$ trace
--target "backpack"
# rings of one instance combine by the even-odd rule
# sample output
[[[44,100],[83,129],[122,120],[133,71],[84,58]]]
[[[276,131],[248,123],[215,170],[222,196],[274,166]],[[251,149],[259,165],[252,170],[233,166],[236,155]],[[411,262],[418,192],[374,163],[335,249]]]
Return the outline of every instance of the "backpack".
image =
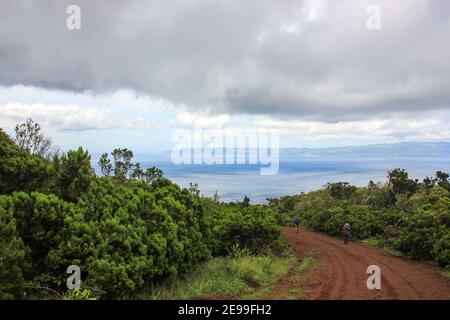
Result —
[[[351,231],[351,227],[349,226],[343,226],[342,231],[342,235],[344,236],[348,235],[346,236],[350,235]]]

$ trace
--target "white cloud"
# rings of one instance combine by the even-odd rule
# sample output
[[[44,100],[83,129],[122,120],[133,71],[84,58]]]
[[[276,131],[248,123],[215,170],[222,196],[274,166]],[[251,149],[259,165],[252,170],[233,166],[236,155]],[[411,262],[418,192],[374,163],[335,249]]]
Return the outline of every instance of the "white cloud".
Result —
[[[11,134],[15,125],[30,117],[41,124],[46,132],[63,147],[68,141],[71,147],[78,142],[88,147],[93,145],[97,149],[101,149],[104,142],[108,140],[108,145],[114,146],[116,141],[121,141],[126,138],[136,142],[136,151],[140,144],[150,148],[150,144],[157,144],[159,149],[169,149],[171,128],[184,128],[193,129],[198,127],[228,131],[238,130],[279,129],[282,146],[300,147],[305,146],[328,146],[410,141],[450,140],[450,112],[446,110],[426,111],[411,113],[393,113],[387,116],[369,117],[365,119],[330,122],[293,117],[279,117],[268,115],[252,115],[205,112],[193,112],[183,105],[177,105],[170,101],[145,95],[138,95],[132,90],[120,90],[100,95],[96,95],[89,92],[79,93],[43,89],[27,86],[15,86],[7,88],[0,86],[0,126]]]
[[[332,146],[336,143],[342,145],[363,144],[385,142],[422,141],[446,141],[450,140],[450,114],[446,111],[438,112],[426,112],[411,114],[405,117],[403,114],[393,115],[389,117],[352,121],[328,122],[315,121],[291,119],[279,119],[267,116],[256,116],[234,117],[230,121],[231,126],[248,129],[275,129],[279,130],[282,140],[282,144],[299,147],[307,143],[315,143],[319,146]]]
[[[31,118],[45,127],[60,130],[73,130],[77,131],[111,129],[122,128],[127,129],[147,129],[151,127],[151,123],[140,117],[131,117],[111,110],[105,107],[83,107],[72,105],[48,105],[40,103],[32,104],[8,103],[0,106],[2,116],[2,120],[12,120],[17,123],[29,118]]]
[[[181,112],[176,115],[176,120],[169,121],[169,124],[174,127],[191,128],[195,127],[220,129],[227,125],[231,119],[230,115],[226,114],[216,115],[210,115],[198,113]]]
[[[299,120],[295,118],[276,118],[272,116],[258,115],[223,115],[213,116],[208,113],[196,113],[182,112],[177,114],[175,119],[168,122],[174,128],[183,128],[194,129],[198,127],[205,129],[218,129],[225,134],[229,133],[233,134],[238,130],[278,130],[280,137],[280,143],[282,147],[326,147],[369,144],[374,143],[391,143],[413,141],[450,141],[450,113],[444,109],[440,111],[434,111],[411,113],[406,116],[402,113],[389,115],[389,117],[380,117],[364,120],[330,122],[307,120]]]
[[[176,106],[173,102],[164,99],[143,94],[137,94],[135,91],[122,89],[101,94],[95,94],[89,91],[81,92],[75,92],[52,89],[48,89],[31,86],[17,85],[8,87],[0,86],[0,105],[10,102],[16,102],[24,104],[30,104],[41,103],[51,105],[76,105],[82,107],[100,106],[118,110],[123,109],[130,113],[138,111],[149,113],[160,112],[183,106]]]
[[[162,123],[162,119],[171,115],[174,109],[184,107],[176,105],[170,101],[148,95],[138,94],[132,90],[119,90],[98,95],[88,91],[75,93],[70,91],[52,90],[30,86],[17,85],[9,87],[0,87],[0,127],[10,129],[18,122],[30,117],[43,125],[46,129],[63,130],[119,129],[147,129],[156,127]]]

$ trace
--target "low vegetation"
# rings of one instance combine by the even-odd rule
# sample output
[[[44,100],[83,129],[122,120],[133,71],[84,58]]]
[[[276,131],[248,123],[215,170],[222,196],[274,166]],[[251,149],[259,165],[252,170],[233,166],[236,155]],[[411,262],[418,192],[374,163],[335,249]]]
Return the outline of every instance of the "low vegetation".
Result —
[[[141,296],[142,298],[161,299],[223,298],[229,296],[236,296],[244,295],[247,299],[256,298],[261,292],[258,291],[260,287],[264,287],[269,285],[282,276],[291,268],[295,260],[292,255],[274,256],[256,256],[251,255],[240,257],[217,257],[199,265],[190,272],[182,277],[170,283],[157,286],[146,290]]]
[[[103,176],[97,176],[92,168],[90,154],[81,147],[61,154],[57,152],[50,157],[49,141],[42,134],[39,127],[30,120],[16,128],[16,141],[20,141],[22,148],[0,129],[0,262],[0,299],[39,297],[39,291],[46,298],[51,291],[56,296],[66,296],[67,266],[76,265],[81,268],[82,289],[87,291],[77,291],[75,298],[96,297],[109,299],[132,298],[141,290],[149,286],[171,282],[208,260],[205,268],[226,260],[210,258],[224,257],[238,253],[271,255],[280,251],[284,245],[280,235],[281,226],[277,222],[274,211],[266,206],[250,205],[249,201],[228,204],[202,197],[196,185],[182,188],[162,176],[163,172],[157,168],[142,169],[139,163],[133,163],[133,152],[127,149],[116,149],[102,156],[99,163]],[[251,264],[252,259],[263,267],[267,258],[244,258],[238,263]],[[242,285],[252,281],[251,276],[258,274],[251,271],[251,275],[239,275],[247,278]],[[32,137],[40,136],[35,147]],[[230,262],[227,266],[241,270]],[[255,283],[265,279],[254,278]]]

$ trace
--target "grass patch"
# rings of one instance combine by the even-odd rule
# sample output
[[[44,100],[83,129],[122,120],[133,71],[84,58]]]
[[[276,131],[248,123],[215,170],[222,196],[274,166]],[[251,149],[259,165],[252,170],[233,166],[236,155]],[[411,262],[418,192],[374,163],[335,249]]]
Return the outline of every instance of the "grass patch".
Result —
[[[289,293],[292,294],[299,294],[303,292],[304,290],[301,288],[294,288],[290,289]]]
[[[444,270],[441,272],[443,276],[449,279],[450,279],[450,270]]]
[[[290,294],[285,295],[281,297],[283,301],[284,300],[297,300],[297,296],[289,293]]]
[[[255,291],[255,288],[268,285],[276,280],[286,273],[292,266],[295,260],[292,255],[279,257],[271,256],[247,256],[236,258],[225,257],[214,258],[196,267],[193,271],[186,275],[169,283],[148,288],[141,293],[138,298],[147,299],[183,299],[204,298],[218,296],[234,295],[243,293],[250,294],[254,293],[256,296],[264,294]]]
[[[398,257],[404,257],[405,255],[399,251],[395,249],[387,247],[383,248],[383,250],[384,250],[393,256]]]
[[[268,296],[271,292],[272,291],[272,287],[270,286],[268,286],[255,291],[253,291],[242,296],[242,299],[245,300],[258,300],[263,299]]]
[[[305,293],[305,290],[301,288],[293,288],[289,290],[288,294],[283,296],[283,299],[290,300],[297,300],[299,299],[301,295]]]
[[[379,238],[373,237],[371,238],[366,239],[359,241],[363,244],[369,246],[378,248],[396,257],[400,257],[404,256],[404,254],[397,250],[391,247],[386,245],[384,241]]]
[[[378,238],[372,237],[367,239],[361,240],[361,243],[369,246],[376,247],[380,248],[383,247],[383,242],[382,240]]]
[[[319,262],[314,257],[314,253],[313,251],[309,251],[305,254],[304,258],[297,268],[294,275],[293,274],[293,279],[298,281],[303,279],[307,274],[310,270],[317,266]]]

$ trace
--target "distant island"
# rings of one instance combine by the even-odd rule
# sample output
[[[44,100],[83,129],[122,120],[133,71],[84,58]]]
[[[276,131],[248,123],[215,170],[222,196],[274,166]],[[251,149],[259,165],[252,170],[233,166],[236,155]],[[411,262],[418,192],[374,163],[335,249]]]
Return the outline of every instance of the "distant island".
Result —
[[[450,142],[442,141],[436,142],[412,142],[394,143],[374,144],[354,146],[330,147],[326,147],[314,148],[310,147],[298,148],[293,147],[285,148],[280,148],[280,155],[282,159],[289,159],[293,157],[331,156],[340,156],[345,157],[349,156],[390,157],[434,157],[438,158],[450,156]],[[147,156],[152,159],[156,159],[160,161],[166,160],[170,160],[171,151],[169,150],[159,154],[155,153],[148,154],[144,152],[137,152],[139,156],[143,157]],[[98,154],[93,152],[94,157]]]
[[[330,148],[283,148],[280,152],[281,155],[286,157],[303,156],[372,156],[395,157],[448,157],[450,154],[450,142],[405,142],[407,143],[376,144],[357,146],[332,147]]]

